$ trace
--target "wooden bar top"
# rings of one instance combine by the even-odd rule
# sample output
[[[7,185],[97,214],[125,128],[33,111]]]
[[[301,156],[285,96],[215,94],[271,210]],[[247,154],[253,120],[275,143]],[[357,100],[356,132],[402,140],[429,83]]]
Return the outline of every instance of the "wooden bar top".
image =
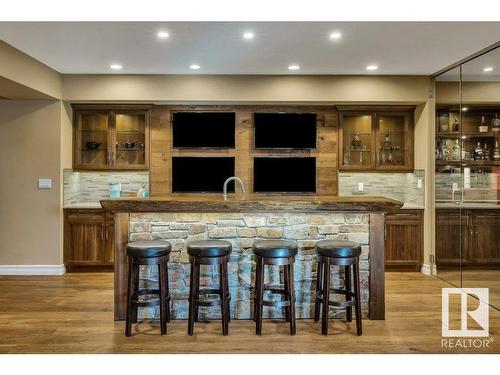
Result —
[[[250,194],[246,195],[238,194],[230,194],[225,201],[222,194],[170,194],[172,195],[144,198],[125,198],[105,199],[100,201],[103,208],[108,211],[115,212],[280,212],[327,212],[331,211],[352,212],[377,212],[390,213],[398,210],[403,206],[402,202],[388,198],[377,196],[345,196],[323,195],[294,195]]]

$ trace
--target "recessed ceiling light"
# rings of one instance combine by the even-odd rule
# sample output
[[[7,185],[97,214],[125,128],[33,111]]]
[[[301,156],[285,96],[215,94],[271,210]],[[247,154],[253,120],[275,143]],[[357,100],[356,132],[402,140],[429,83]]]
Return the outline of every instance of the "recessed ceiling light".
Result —
[[[295,64],[293,64],[289,66],[288,69],[291,70],[299,70],[300,68],[300,66]]]
[[[252,32],[244,32],[243,34],[243,38],[247,40],[252,40],[254,37],[254,33]]]
[[[493,67],[486,67],[482,70],[485,72],[489,72],[493,71]]]
[[[167,39],[169,37],[169,33],[165,31],[159,31],[157,34],[158,38],[163,39]]]
[[[467,112],[469,108],[467,107],[462,107],[462,111],[465,112]]]
[[[118,64],[111,64],[110,67],[111,69],[116,70],[120,70],[122,69],[122,65]]]
[[[339,32],[334,32],[330,33],[330,39],[335,40],[337,40],[341,38],[342,34]]]
[[[366,68],[366,70],[371,71],[373,71],[378,70],[378,66],[376,65],[368,65]]]
[[[201,66],[197,64],[193,64],[188,67],[193,70],[197,70],[201,68]]]

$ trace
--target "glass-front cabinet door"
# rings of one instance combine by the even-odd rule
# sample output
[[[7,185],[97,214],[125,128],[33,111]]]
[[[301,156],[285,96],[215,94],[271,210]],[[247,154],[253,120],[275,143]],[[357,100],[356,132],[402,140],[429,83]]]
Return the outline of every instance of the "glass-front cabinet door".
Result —
[[[413,129],[412,125],[412,119],[409,113],[379,113],[377,116],[377,127],[376,150],[377,154],[376,159],[376,165],[377,169],[397,170],[401,168],[406,170],[408,165],[412,165],[413,151],[412,133]]]
[[[373,150],[374,148],[373,125],[374,115],[370,113],[340,113],[340,120],[341,125],[340,130],[340,138],[341,140],[339,153],[341,156],[341,168],[345,170],[365,170],[374,168]]]
[[[111,169],[124,170],[147,170],[149,165],[149,108],[144,106],[123,106],[115,107],[104,105],[95,106],[85,105],[74,105],[74,122],[73,169],[78,170],[107,170]]]
[[[75,169],[87,169],[89,166],[92,169],[106,169],[110,167],[111,160],[109,132],[110,117],[108,111],[80,111],[75,114],[75,122],[73,163]]]
[[[146,168],[147,164],[147,156],[146,151],[148,139],[146,136],[147,133],[148,113],[143,111],[122,111],[120,112],[114,112],[114,120],[115,156],[113,162],[113,166],[122,169],[137,169]]]
[[[370,108],[365,111],[355,111],[346,107],[341,107],[339,113],[339,170],[358,171],[413,171],[414,166],[413,159],[414,136],[413,131],[413,108],[408,107],[380,108]]]

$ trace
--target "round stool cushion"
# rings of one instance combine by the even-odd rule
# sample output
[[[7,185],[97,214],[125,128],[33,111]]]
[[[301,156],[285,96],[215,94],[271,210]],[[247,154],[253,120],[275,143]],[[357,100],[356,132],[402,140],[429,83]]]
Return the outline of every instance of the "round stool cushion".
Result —
[[[152,257],[157,257],[169,255],[171,252],[171,246],[170,242],[162,240],[145,240],[141,241],[133,241],[126,244],[127,255],[147,258]]]
[[[315,246],[316,250],[320,255],[328,257],[337,258],[346,258],[359,257],[361,253],[361,247],[358,243],[350,241],[340,240],[319,240]]]
[[[232,250],[232,246],[230,242],[222,240],[202,240],[198,241],[192,241],[188,242],[187,247],[187,251],[190,256],[201,257],[219,257],[226,256],[230,254]]]
[[[259,256],[269,258],[282,258],[291,257],[295,256],[298,252],[298,247],[295,241],[281,240],[256,240],[253,245],[253,253]]]

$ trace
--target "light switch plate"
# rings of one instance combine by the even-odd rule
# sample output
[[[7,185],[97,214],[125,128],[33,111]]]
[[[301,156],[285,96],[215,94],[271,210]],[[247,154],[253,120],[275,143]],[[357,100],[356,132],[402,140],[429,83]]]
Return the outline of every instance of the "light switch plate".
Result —
[[[420,188],[420,190],[423,186],[423,182],[421,178],[418,178],[417,181],[417,188]]]
[[[47,179],[39,178],[38,181],[38,189],[51,189],[52,187],[52,181],[51,179]]]
[[[359,184],[358,182],[358,191],[363,191],[364,189],[364,183],[360,182]]]

